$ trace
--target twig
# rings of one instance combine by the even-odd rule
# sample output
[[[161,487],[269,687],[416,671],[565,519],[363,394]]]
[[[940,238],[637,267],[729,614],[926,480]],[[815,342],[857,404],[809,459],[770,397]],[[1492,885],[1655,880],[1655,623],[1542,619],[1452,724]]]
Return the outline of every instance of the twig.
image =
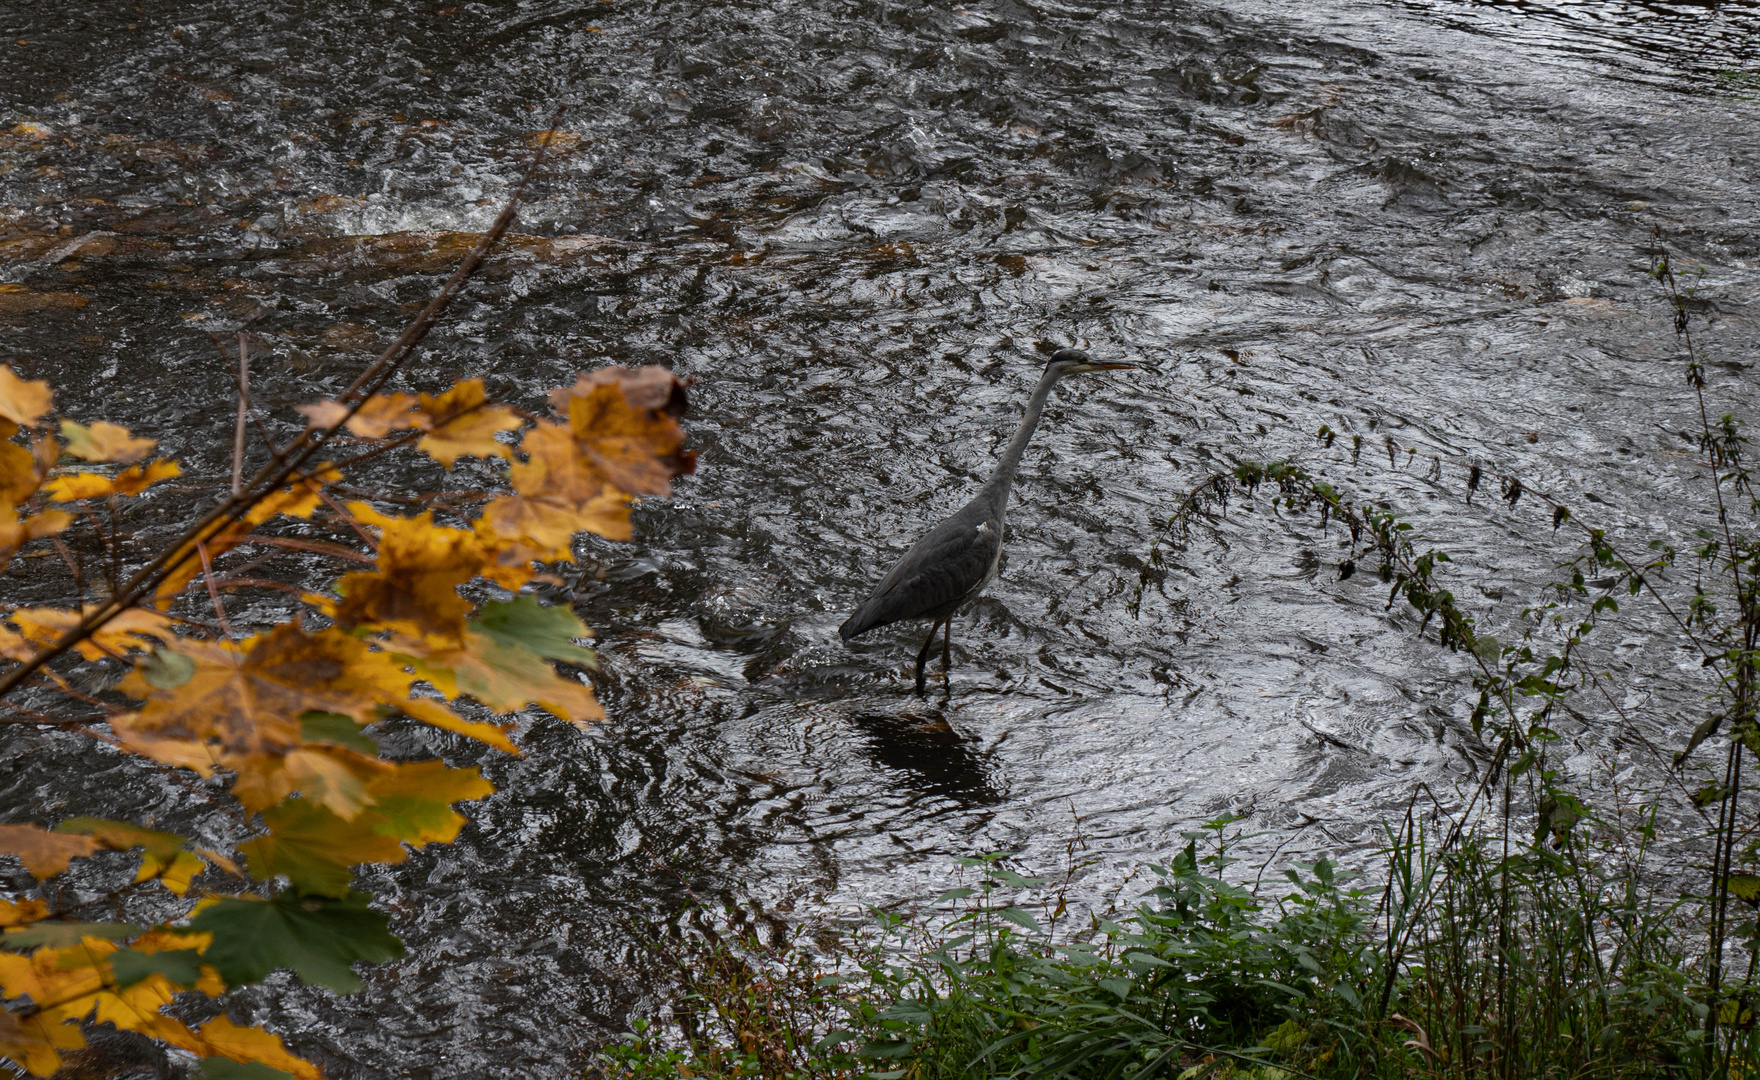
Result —
[[[250,410],[247,334],[241,329],[238,333],[237,379],[238,387],[238,405],[235,425],[234,452],[231,490],[234,497],[239,495],[242,489],[247,417]]]

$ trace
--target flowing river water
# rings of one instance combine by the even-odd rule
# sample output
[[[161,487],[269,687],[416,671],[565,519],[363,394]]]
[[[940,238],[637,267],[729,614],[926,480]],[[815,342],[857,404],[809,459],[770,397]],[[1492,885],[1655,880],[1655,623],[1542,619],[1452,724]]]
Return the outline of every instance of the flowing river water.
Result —
[[[702,461],[672,499],[641,508],[634,543],[584,542],[580,570],[551,592],[598,630],[607,721],[590,735],[534,712],[515,761],[425,732],[391,732],[401,752],[480,762],[499,787],[456,843],[366,875],[410,949],[346,999],[278,977],[233,1004],[341,1077],[567,1077],[651,984],[635,927],[696,899],[794,920],[933,896],[960,855],[1005,850],[1052,869],[1078,844],[1077,898],[1100,903],[1202,820],[1244,813],[1246,864],[1366,852],[1420,783],[1455,808],[1481,776],[1488,750],[1470,729],[1466,665],[1419,635],[1371,573],[1339,581],[1344,535],[1237,498],[1223,527],[1167,554],[1129,613],[1157,524],[1195,483],[1241,460],[1299,455],[1340,484],[1408,511],[1425,538],[1456,553],[1449,579],[1488,629],[1506,628],[1573,544],[1533,502],[1464,501],[1468,463],[1525,478],[1622,537],[1684,539],[1707,513],[1679,347],[1647,269],[1655,227],[1680,261],[1708,269],[1695,303],[1715,401],[1750,409],[1760,280],[1759,6],[1744,3],[1170,2],[1060,0],[489,3],[382,0],[20,4],[0,8],[0,359],[54,384],[69,415],[112,419],[159,437],[209,492],[228,472],[234,389],[207,334],[249,326],[258,399],[291,431],[294,405],[336,392],[398,329],[501,206],[555,105],[568,104],[560,142],[507,244],[400,379],[412,391],[482,375],[496,397],[533,407],[585,366],[657,363],[696,378],[687,426]],[[1069,343],[1147,367],[1061,385],[1022,467],[1004,575],[958,624],[947,692],[909,693],[919,628],[891,628],[844,647],[835,627],[922,527],[961,504],[986,474],[1050,348]],[[73,736],[7,731],[0,748],[7,820],[127,814],[198,827],[180,790]],[[1654,718],[1618,726],[1588,718],[1564,731],[1563,766],[1590,787],[1654,776],[1682,733]],[[1706,692],[1638,619],[1601,656],[1626,672],[1624,707],[1656,718]],[[434,486],[438,470],[404,463],[370,478],[386,492]],[[232,613],[240,621],[284,615],[271,598]]]

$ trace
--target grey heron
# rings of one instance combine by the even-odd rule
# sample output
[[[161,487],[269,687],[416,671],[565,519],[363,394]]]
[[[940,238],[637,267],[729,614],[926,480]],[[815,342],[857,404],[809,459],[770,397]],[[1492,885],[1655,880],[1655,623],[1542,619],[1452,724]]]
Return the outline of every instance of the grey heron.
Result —
[[[1002,555],[1006,506],[1022,458],[1053,387],[1064,377],[1093,371],[1133,369],[1139,365],[1096,361],[1080,349],[1054,351],[1029,399],[1024,416],[990,478],[972,500],[917,541],[838,630],[844,642],[875,628],[904,620],[931,619],[930,633],[916,659],[916,691],[924,691],[925,668],[937,630],[943,630],[943,674],[950,666],[951,619],[977,598],[998,572]]]

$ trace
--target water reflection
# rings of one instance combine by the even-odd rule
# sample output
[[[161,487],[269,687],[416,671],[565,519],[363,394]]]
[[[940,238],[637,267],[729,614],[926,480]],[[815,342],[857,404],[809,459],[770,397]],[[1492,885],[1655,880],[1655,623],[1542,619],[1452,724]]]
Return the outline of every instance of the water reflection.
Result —
[[[867,736],[865,752],[875,765],[894,773],[904,787],[923,796],[951,799],[966,809],[1000,802],[1004,795],[993,788],[987,764],[971,739],[960,736],[939,708],[888,713],[856,713],[851,716],[852,725]]]

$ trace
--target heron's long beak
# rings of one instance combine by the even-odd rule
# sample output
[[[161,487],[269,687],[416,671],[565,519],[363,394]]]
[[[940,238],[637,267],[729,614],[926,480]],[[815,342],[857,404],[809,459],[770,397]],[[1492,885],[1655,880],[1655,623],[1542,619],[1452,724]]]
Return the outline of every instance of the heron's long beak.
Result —
[[[1096,370],[1141,370],[1141,365],[1125,363],[1097,363],[1092,366]]]

